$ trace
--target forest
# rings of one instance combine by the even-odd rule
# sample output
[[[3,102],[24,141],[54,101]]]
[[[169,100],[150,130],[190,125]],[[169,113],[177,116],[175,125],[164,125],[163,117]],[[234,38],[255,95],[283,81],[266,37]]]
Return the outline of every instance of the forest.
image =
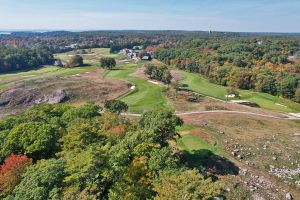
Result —
[[[300,53],[299,38],[262,37],[261,38],[215,39],[205,40],[197,39],[180,41],[177,45],[167,45],[163,48],[159,48],[155,53],[155,57],[166,64],[173,66],[186,71],[200,74],[208,79],[212,82],[221,85],[240,89],[253,90],[280,96],[300,102],[300,90],[299,86],[300,78],[299,51]]]
[[[74,32],[58,31],[56,32],[35,33],[21,32],[17,32],[10,35],[0,35],[0,44],[2,44],[0,54],[0,72],[3,72],[28,69],[39,66],[53,63],[53,54],[78,49],[95,48],[93,47],[110,48],[111,53],[116,53],[123,48],[132,48],[136,46],[141,46],[145,49],[150,47],[154,54],[155,58],[170,66],[174,66],[180,69],[200,74],[205,77],[211,82],[221,85],[239,89],[253,90],[287,98],[299,102],[300,100],[300,90],[298,86],[300,79],[300,36],[296,34],[269,34],[213,32],[189,31],[106,31]]]
[[[0,157],[2,164],[0,168],[0,197],[7,200],[18,199],[28,200],[35,199],[180,199],[183,193],[188,199],[210,199],[223,194],[221,181],[213,179],[203,172],[188,167],[182,158],[182,153],[170,143],[176,136],[175,128],[182,125],[182,120],[169,111],[153,111],[144,113],[138,122],[132,122],[119,114],[123,110],[127,108],[122,102],[107,102],[104,111],[99,114],[102,108],[94,104],[86,104],[76,108],[65,104],[51,105],[40,105],[18,115],[5,118],[0,121]]]

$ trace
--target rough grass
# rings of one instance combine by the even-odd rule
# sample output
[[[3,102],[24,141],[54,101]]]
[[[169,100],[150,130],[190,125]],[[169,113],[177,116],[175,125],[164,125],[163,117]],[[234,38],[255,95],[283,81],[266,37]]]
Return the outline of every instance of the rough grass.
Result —
[[[239,90],[241,97],[240,99],[244,99],[257,104],[262,108],[280,112],[300,112],[300,104],[293,102],[292,101],[268,94],[246,90]],[[206,79],[197,74],[182,71],[179,72],[186,78],[180,82],[186,84],[188,89],[201,94],[219,99],[225,100],[226,91],[226,87],[211,83]]]
[[[75,68],[62,68],[54,66],[47,66],[39,69],[27,71],[25,72],[18,72],[6,74],[0,74],[0,89],[5,89],[9,87],[10,85],[19,81],[34,80],[36,79],[49,77],[58,76],[58,77],[69,76],[78,74],[94,70],[96,69],[96,66],[79,67]]]
[[[108,71],[105,75],[106,78],[110,78],[128,81],[129,82],[136,86],[134,90],[123,96],[118,98],[128,104],[130,112],[137,113],[141,113],[145,111],[157,109],[173,109],[163,94],[163,87],[150,83],[143,79],[135,77],[129,76],[136,70],[137,64],[126,64],[121,66],[117,69]]]

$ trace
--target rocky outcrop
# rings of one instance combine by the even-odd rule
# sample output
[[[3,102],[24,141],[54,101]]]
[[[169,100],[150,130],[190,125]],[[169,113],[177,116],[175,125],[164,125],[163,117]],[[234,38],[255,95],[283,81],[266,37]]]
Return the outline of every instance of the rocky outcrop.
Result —
[[[36,100],[35,99],[35,104],[39,104],[44,103],[52,104],[61,103],[69,99],[68,98],[66,91],[62,89],[59,89],[53,92],[53,93],[42,97]]]
[[[44,91],[41,91],[41,89],[33,87],[26,87],[22,86],[22,87],[15,88],[4,91],[0,94],[0,108],[3,107],[13,108],[16,107],[28,107],[39,104],[46,103],[53,104],[57,103],[61,103],[69,99],[66,91],[62,89],[58,89],[44,94]]]

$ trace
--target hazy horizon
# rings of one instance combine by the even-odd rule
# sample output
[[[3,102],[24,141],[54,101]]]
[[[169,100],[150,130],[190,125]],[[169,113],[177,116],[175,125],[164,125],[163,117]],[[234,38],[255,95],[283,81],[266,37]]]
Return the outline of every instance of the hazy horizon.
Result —
[[[160,1],[156,0],[149,2],[134,0],[127,1],[115,0],[87,0],[84,2],[80,1],[62,0],[43,1],[35,0],[26,0],[21,2],[17,0],[0,0],[1,5],[0,10],[0,18],[5,20],[0,20],[0,30],[4,31],[25,30],[45,30],[50,31],[63,30],[72,31],[139,30],[164,30],[211,31],[238,32],[287,33],[300,33],[300,27],[295,25],[300,19],[300,1],[294,0],[288,0],[284,1],[276,0],[255,0],[251,1],[241,0],[229,0],[225,2],[220,0],[204,0],[200,1],[194,0],[181,1],[171,0]]]

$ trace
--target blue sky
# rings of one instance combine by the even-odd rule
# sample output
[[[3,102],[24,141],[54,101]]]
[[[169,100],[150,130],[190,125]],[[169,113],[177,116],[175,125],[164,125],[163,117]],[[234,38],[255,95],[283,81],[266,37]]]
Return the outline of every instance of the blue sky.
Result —
[[[300,0],[147,0],[44,0],[0,0],[0,30],[19,29],[74,30],[131,30],[135,29],[152,30],[206,30],[256,32],[300,32]]]

